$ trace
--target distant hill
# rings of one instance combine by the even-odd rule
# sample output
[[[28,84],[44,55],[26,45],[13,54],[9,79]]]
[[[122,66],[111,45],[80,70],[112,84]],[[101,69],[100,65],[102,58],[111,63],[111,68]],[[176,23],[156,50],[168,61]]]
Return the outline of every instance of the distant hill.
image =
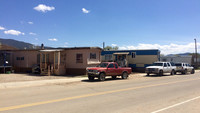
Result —
[[[33,49],[34,47],[34,45],[29,43],[24,42],[11,39],[1,39],[0,37],[0,42],[1,44],[10,46],[20,49],[26,49],[24,48],[29,49]]]
[[[35,46],[32,44],[26,42],[14,40],[15,39],[4,39],[0,38],[0,42],[1,44],[6,45],[19,49],[37,49],[41,47],[39,46]],[[44,47],[47,48],[52,48],[50,47]]]
[[[194,53],[190,53],[189,52],[185,53],[175,54],[170,54],[166,56],[178,56],[176,55],[180,56],[184,56],[191,55]]]

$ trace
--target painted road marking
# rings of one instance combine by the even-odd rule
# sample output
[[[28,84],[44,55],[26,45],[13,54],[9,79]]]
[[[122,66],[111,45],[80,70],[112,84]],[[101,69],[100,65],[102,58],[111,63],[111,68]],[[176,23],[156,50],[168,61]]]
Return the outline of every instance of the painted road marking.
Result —
[[[172,105],[162,109],[152,112],[150,113],[156,113],[161,112],[174,107],[179,106],[181,105],[189,102],[197,99],[200,99],[200,96],[193,98],[179,103]]]
[[[58,99],[46,101],[44,101],[32,103],[20,105],[12,106],[0,108],[0,111],[4,111],[16,109],[24,108],[28,107],[41,105],[46,104],[54,103],[57,102],[66,101],[70,100],[83,98],[95,96],[101,95],[114,93],[126,91],[139,89],[152,87],[165,85],[178,83],[190,81],[199,80],[200,78],[198,79],[194,79],[186,80],[171,82],[164,83],[151,85],[142,86],[138,87],[134,87],[123,89],[109,91],[94,93],[88,94],[77,96],[69,97]]]

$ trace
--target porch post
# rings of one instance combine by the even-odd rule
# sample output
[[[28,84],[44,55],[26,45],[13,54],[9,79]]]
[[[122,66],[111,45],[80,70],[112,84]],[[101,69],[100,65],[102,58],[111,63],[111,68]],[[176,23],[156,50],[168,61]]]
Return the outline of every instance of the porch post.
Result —
[[[45,70],[47,68],[46,61],[46,51],[45,54]]]

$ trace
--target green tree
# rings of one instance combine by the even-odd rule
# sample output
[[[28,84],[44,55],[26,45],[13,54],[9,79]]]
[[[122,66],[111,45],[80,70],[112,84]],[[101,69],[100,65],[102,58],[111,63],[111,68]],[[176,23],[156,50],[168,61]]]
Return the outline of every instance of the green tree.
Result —
[[[107,46],[103,49],[106,50],[118,50],[120,48],[118,46],[110,47],[112,46]]]

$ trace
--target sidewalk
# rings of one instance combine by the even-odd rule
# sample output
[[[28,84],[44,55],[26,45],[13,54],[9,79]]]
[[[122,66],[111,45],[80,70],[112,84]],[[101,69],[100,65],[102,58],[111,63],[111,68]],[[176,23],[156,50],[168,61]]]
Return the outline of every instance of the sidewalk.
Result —
[[[15,82],[0,83],[0,89],[13,88],[20,88],[25,87],[36,86],[40,86],[50,84],[55,84],[68,83],[81,82],[82,80],[86,80],[87,78],[88,77],[83,77],[81,78],[76,78],[60,79],[44,80],[31,81]]]

